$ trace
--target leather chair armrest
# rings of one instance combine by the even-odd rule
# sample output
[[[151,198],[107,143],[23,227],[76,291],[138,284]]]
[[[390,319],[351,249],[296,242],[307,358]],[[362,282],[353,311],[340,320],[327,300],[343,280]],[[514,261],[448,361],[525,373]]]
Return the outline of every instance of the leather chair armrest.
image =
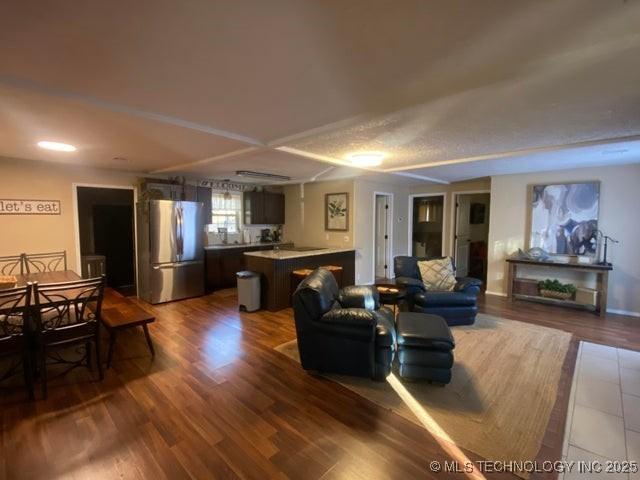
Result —
[[[361,340],[367,341],[371,341],[375,338],[377,321],[376,314],[378,312],[366,310],[361,308],[334,308],[322,316],[319,322],[315,322],[317,327],[327,333],[340,334]]]
[[[457,283],[455,287],[455,291],[457,291],[472,294],[478,294],[483,283],[481,280],[475,278],[469,277],[456,277]]]
[[[370,285],[362,285],[360,286],[349,286],[341,289],[338,295],[338,301],[343,308],[357,308],[369,310],[376,310],[380,308],[379,294],[376,288]]]
[[[423,292],[427,290],[424,284],[421,280],[409,277],[395,277],[395,284],[406,289],[408,293],[412,293]]]

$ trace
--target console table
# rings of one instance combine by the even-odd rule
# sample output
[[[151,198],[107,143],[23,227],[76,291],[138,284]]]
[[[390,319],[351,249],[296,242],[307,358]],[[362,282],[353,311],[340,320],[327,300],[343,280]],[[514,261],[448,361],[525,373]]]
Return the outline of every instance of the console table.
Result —
[[[577,302],[573,300],[566,300],[552,299],[524,292],[518,287],[519,283],[527,280],[518,277],[518,267],[523,266],[542,267],[552,269],[559,269],[596,273],[596,286],[597,298],[595,308],[595,312],[601,316],[606,314],[608,286],[608,273],[614,268],[610,265],[588,264],[564,263],[510,258],[506,260],[509,266],[508,273],[508,297],[511,301],[515,298],[534,301],[538,301],[560,305],[579,307],[587,307],[589,304]]]

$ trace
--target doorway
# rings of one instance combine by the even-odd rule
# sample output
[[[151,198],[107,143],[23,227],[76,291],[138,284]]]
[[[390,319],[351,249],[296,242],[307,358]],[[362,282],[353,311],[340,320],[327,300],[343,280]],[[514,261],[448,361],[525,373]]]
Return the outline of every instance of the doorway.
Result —
[[[381,280],[390,279],[392,275],[391,268],[392,225],[392,194],[374,192],[374,277],[376,281]]]
[[[112,288],[127,296],[136,295],[135,246],[134,193],[133,189],[84,186],[76,186],[77,222],[81,270],[84,276],[91,276],[103,270],[106,277],[107,286]]]
[[[411,217],[409,237],[410,245],[410,255],[416,257],[439,257],[443,255],[445,198],[445,194],[420,194],[410,196],[410,213]]]
[[[490,204],[490,192],[474,192],[470,193],[454,193],[455,206],[454,239],[454,255],[457,276],[479,278],[486,286]]]

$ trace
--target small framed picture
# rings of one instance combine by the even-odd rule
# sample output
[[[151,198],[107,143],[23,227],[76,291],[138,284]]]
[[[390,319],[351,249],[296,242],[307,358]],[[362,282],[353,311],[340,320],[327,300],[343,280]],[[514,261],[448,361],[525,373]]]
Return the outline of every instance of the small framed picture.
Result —
[[[349,227],[349,216],[348,193],[330,193],[325,195],[325,230],[330,231],[348,231]]]

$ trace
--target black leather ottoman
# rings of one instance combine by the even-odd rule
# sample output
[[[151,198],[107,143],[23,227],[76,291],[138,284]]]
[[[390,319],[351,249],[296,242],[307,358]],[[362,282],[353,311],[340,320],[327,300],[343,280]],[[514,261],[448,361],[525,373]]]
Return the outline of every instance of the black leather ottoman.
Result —
[[[441,316],[412,312],[399,312],[396,326],[400,377],[408,379],[419,379],[444,384],[450,383],[451,378],[451,369],[454,359],[452,351],[455,347],[455,342],[447,323]]]

